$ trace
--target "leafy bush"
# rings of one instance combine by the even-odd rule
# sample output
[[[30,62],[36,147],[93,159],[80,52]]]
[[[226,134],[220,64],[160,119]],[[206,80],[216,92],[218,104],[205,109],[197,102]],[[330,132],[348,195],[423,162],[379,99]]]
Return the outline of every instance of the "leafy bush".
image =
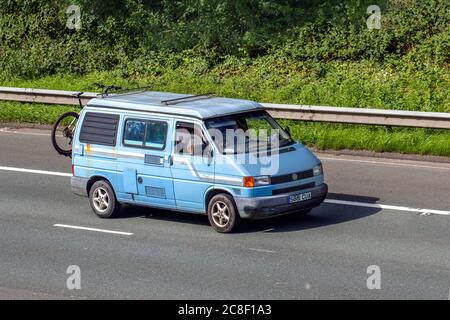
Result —
[[[112,79],[116,82],[151,84],[157,89],[191,92],[211,91],[221,94],[265,101],[362,107],[392,108],[413,110],[450,111],[448,91],[449,84],[450,21],[448,0],[378,0],[382,13],[382,30],[368,30],[366,25],[368,0],[339,1],[335,0],[253,0],[245,1],[223,0],[195,0],[191,1],[151,0],[0,0],[0,80],[3,84],[31,82],[35,79],[66,79],[76,75],[85,80],[101,74],[104,79]],[[66,27],[68,6],[73,3],[81,7],[82,29],[70,30]],[[62,86],[52,81],[54,87]]]

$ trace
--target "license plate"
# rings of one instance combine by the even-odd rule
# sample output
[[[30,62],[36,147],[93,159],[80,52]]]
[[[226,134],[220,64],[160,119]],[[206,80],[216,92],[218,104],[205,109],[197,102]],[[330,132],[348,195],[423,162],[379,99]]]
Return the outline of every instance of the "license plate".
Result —
[[[305,193],[297,194],[289,196],[288,198],[288,202],[292,204],[293,203],[295,203],[303,201],[309,200],[312,198],[312,194],[311,192],[307,192]]]

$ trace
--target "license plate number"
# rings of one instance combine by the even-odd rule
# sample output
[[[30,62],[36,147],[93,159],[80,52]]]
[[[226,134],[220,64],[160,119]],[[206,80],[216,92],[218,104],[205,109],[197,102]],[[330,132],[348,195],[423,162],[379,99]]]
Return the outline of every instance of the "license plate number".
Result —
[[[295,203],[303,201],[309,200],[312,198],[312,194],[311,192],[307,192],[305,193],[297,194],[289,196],[288,198],[288,202],[291,203]]]

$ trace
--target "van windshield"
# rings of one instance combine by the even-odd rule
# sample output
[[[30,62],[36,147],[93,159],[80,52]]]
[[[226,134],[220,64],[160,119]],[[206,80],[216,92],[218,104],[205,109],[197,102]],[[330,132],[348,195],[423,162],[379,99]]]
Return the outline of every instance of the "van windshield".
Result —
[[[206,120],[205,124],[214,142],[221,152],[225,154],[234,154],[272,150],[292,144],[293,140],[287,132],[286,132],[265,110],[250,112],[224,116]]]

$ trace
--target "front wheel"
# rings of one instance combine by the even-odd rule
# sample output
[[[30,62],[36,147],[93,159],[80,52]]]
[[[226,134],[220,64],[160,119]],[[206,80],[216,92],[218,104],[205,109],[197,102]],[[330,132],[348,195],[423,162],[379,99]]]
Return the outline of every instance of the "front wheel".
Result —
[[[61,155],[67,156],[71,156],[72,150],[72,143],[76,126],[79,116],[76,112],[67,112],[60,116],[56,121],[53,126],[51,136],[53,146],[57,152]]]
[[[233,198],[227,194],[218,194],[212,198],[209,202],[208,207],[208,218],[211,225],[217,232],[222,233],[229,233],[235,231],[238,227],[240,223],[240,218],[239,214],[236,209]]]

